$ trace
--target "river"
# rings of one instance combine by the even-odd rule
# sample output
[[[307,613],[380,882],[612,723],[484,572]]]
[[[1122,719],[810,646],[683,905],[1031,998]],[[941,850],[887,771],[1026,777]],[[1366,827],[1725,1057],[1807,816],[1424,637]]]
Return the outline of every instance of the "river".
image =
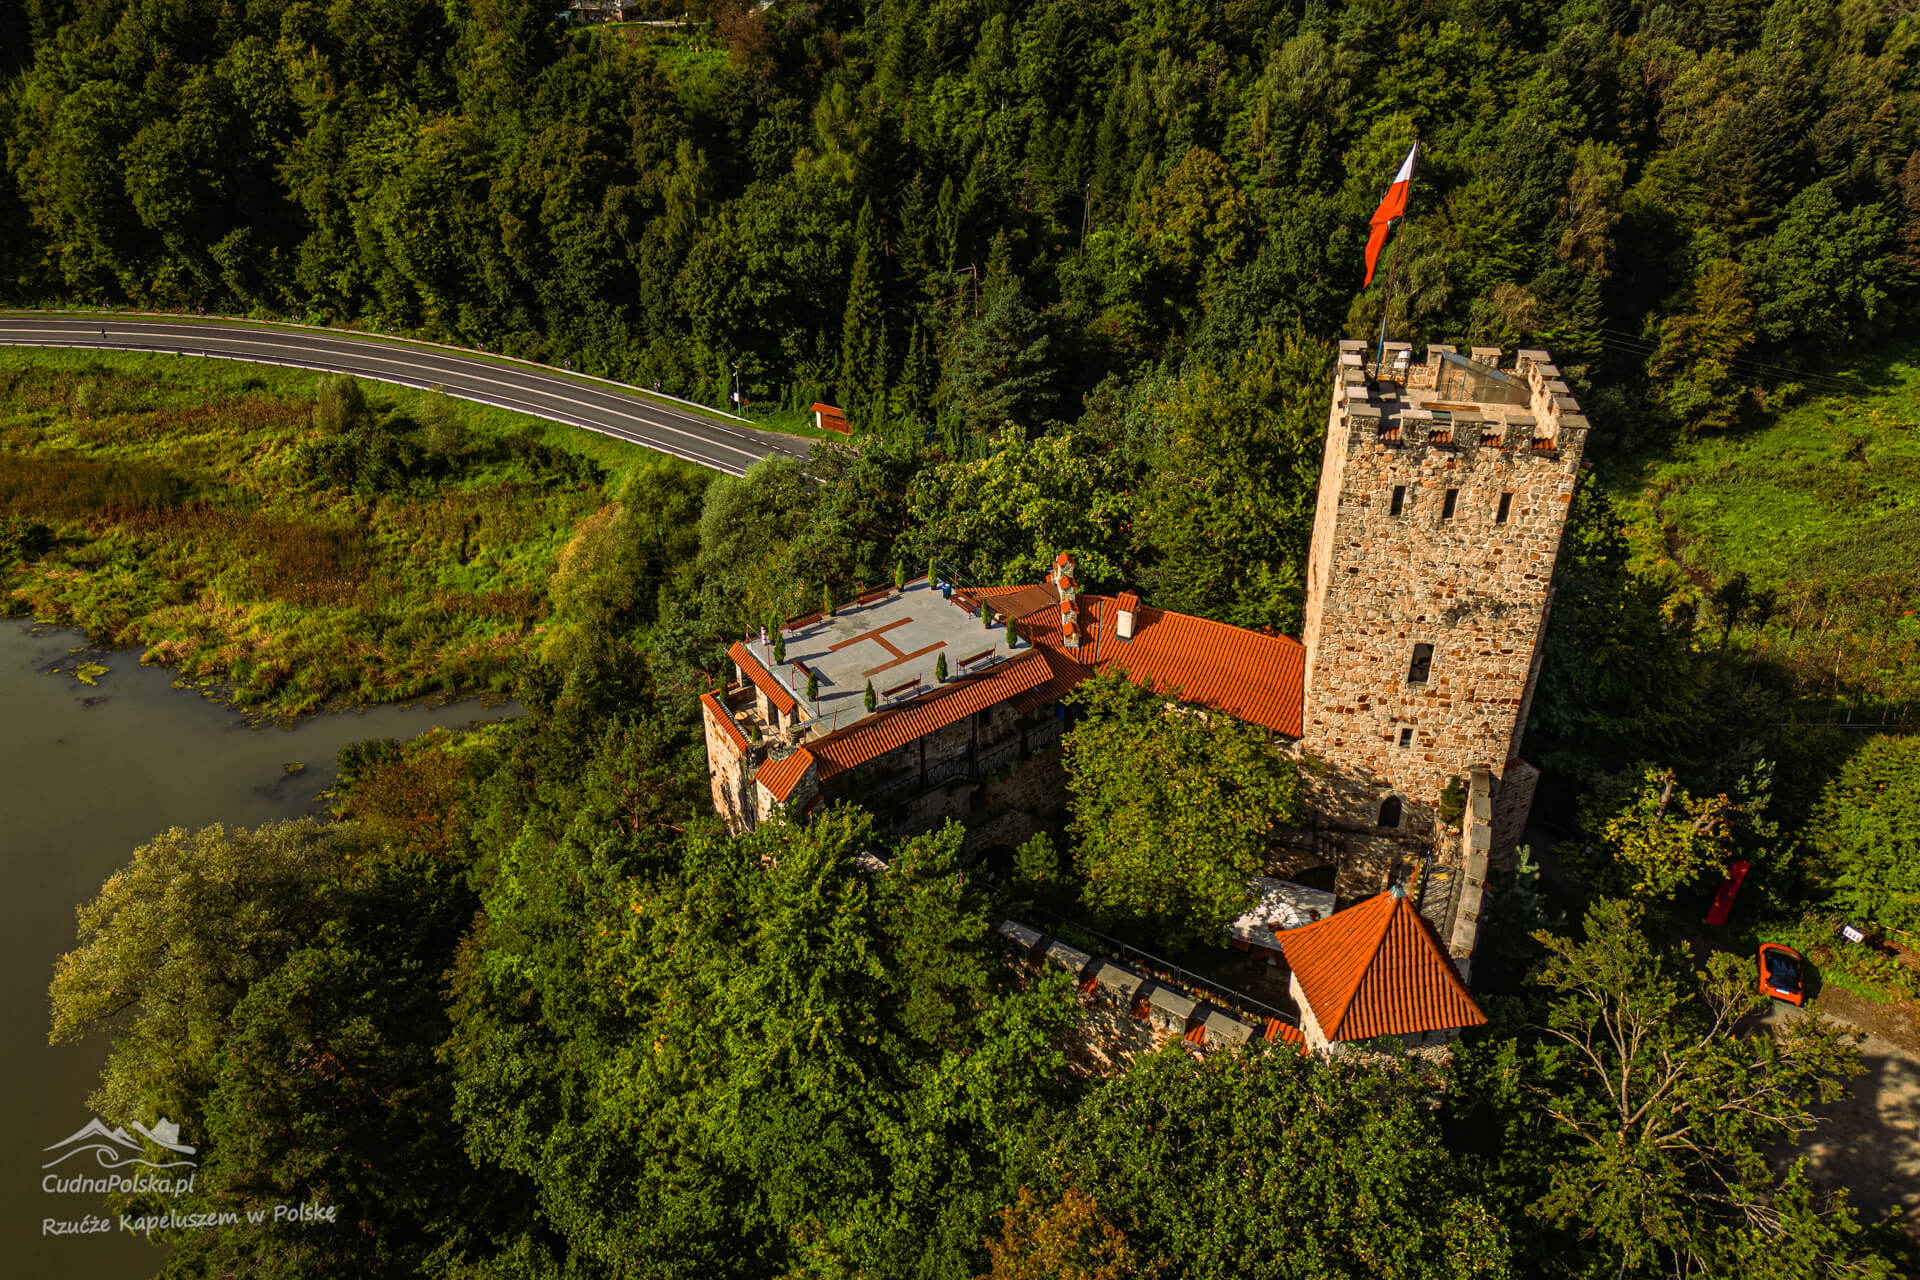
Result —
[[[0,618],[0,1029],[0,1098],[5,1098],[7,1135],[0,1144],[0,1270],[11,1276],[111,1280],[145,1280],[163,1264],[162,1252],[121,1233],[43,1237],[42,1220],[100,1211],[97,1198],[42,1194],[42,1149],[82,1128],[109,1044],[98,1034],[76,1044],[49,1047],[47,990],[56,957],[75,945],[75,911],[147,839],[168,827],[247,826],[321,811],[339,746],[369,737],[410,737],[431,728],[516,715],[513,704],[386,707],[309,718],[290,728],[257,728],[195,692],[174,688],[169,670],[141,666],[131,651],[89,657],[109,669],[94,686],[46,670],[55,664],[72,671],[84,638]]]

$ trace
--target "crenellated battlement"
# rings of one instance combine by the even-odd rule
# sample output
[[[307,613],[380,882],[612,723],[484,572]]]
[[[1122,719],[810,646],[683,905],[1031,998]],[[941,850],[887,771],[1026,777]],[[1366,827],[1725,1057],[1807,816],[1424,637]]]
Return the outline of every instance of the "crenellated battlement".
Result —
[[[1351,445],[1429,446],[1460,450],[1496,449],[1532,455],[1551,455],[1570,449],[1583,450],[1589,423],[1560,372],[1545,351],[1522,349],[1504,369],[1498,348],[1473,348],[1470,357],[1461,357],[1451,345],[1433,344],[1423,360],[1413,360],[1410,343],[1386,343],[1384,360],[1368,365],[1363,341],[1343,340],[1334,404],[1345,407],[1352,435]]]

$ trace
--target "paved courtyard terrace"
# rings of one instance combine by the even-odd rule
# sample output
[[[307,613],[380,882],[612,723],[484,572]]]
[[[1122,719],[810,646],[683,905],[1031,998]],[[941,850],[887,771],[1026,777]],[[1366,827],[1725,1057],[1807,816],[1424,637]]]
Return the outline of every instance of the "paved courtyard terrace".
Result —
[[[729,656],[756,691],[753,710],[763,732],[799,726],[809,738],[843,729],[869,716],[864,699],[869,681],[876,691],[876,710],[884,710],[937,688],[936,668],[943,656],[950,681],[979,672],[1010,657],[1003,626],[987,627],[963,604],[922,580],[898,592],[876,592],[827,616],[802,617],[784,630],[784,662],[776,662],[770,641],[758,637],[733,645]],[[809,675],[817,676],[818,702],[806,698]]]

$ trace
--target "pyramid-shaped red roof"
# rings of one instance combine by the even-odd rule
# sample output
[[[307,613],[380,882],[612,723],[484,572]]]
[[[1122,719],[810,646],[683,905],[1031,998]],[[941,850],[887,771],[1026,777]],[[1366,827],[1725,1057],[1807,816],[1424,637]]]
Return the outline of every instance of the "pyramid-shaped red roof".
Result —
[[[1487,1022],[1425,921],[1403,894],[1395,889],[1311,924],[1277,933],[1278,942],[1324,1035],[1331,1041],[1350,1041],[1482,1025]]]

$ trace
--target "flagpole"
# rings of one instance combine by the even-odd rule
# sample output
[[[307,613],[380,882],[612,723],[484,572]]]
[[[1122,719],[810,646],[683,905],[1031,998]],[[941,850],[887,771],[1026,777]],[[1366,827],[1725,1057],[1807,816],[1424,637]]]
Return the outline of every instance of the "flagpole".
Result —
[[[1397,269],[1397,254],[1395,250],[1398,238],[1392,234],[1394,227],[1404,218],[1394,218],[1389,223],[1389,233],[1386,251],[1389,256],[1389,270],[1384,293],[1382,319],[1376,355],[1376,378],[1384,365],[1384,346],[1394,282]]]

